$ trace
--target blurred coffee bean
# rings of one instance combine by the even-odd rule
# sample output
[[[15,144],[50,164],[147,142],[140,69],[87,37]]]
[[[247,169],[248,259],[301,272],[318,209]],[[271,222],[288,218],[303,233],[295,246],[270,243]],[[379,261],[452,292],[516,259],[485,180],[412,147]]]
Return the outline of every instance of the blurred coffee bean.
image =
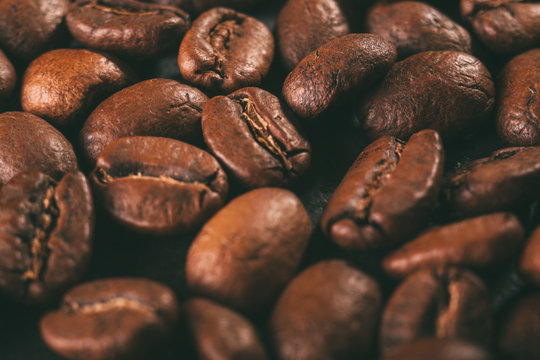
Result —
[[[538,227],[532,234],[529,239],[527,244],[523,252],[520,263],[520,270],[523,275],[529,280],[538,286],[540,286],[540,227]]]
[[[494,358],[484,349],[480,347],[458,339],[445,339],[427,338],[401,347],[395,352],[383,358],[383,360],[471,360],[493,360]]]
[[[5,107],[5,101],[11,94],[14,89],[16,82],[16,75],[14,67],[10,61],[0,49],[0,109]]]

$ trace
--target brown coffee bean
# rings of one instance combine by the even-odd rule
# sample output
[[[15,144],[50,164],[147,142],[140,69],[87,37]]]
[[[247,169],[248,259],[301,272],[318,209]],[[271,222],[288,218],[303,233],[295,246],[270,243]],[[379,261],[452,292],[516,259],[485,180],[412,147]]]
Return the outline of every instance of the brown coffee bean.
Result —
[[[489,117],[494,106],[495,87],[489,71],[478,59],[468,54],[452,51],[430,51],[414,55],[395,64],[378,87],[358,106],[358,116],[368,136],[374,139],[387,135],[405,139],[421,129],[430,128],[438,131],[444,139],[466,135],[475,129]]]
[[[0,290],[17,301],[28,303],[43,303],[53,299],[77,281],[84,274],[91,254],[94,223],[94,207],[89,185],[83,174],[78,171],[67,173],[58,183],[45,174],[35,171],[19,173],[0,189]]]
[[[102,360],[109,359],[130,359],[143,357],[158,342],[170,333],[177,319],[178,313],[178,305],[174,293],[166,286],[146,279],[126,278],[117,278],[93,281],[75,287],[64,296],[60,309],[46,314],[42,319],[40,325],[41,334],[46,344],[57,353],[64,357],[71,359]]]
[[[16,75],[14,67],[10,61],[0,49],[0,108],[3,108],[4,106],[3,102],[10,96],[15,86],[16,82]]]
[[[65,137],[52,126],[42,119],[32,114],[21,112],[5,112],[0,115],[0,184],[7,183],[16,173],[32,170],[41,171],[59,181],[64,173],[77,169],[77,160],[71,145]]]
[[[416,233],[424,225],[436,202],[444,167],[444,150],[439,136],[434,130],[423,130],[413,135],[407,143],[391,137],[383,137],[369,145],[357,158],[330,199],[321,219],[321,225],[323,232],[339,245],[348,250],[361,250],[387,248],[400,243]]]
[[[369,86],[376,80],[384,76],[396,59],[397,53],[392,43],[376,35],[368,34],[349,34],[328,42],[306,56],[285,79],[282,91],[283,97],[294,112],[304,118],[315,118],[340,102],[356,88]]]
[[[540,49],[534,49],[513,58],[504,68],[501,75],[501,88],[500,88],[498,109],[496,121],[498,133],[502,140],[511,145],[524,146],[529,146],[540,145],[540,101],[537,101],[537,93],[540,88]]]
[[[190,26],[190,18],[186,12],[178,8],[152,4],[131,0],[77,0],[71,8],[66,17],[66,23],[73,37],[86,47],[139,58],[150,58],[178,47],[184,34]]]
[[[184,233],[194,230],[224,204],[228,190],[227,178],[217,161],[208,153],[188,144],[170,138],[148,137],[125,137],[114,141],[104,148],[97,160],[95,168],[90,176],[96,195],[108,213],[117,221],[127,227],[140,232],[159,235]]]
[[[367,358],[371,351],[380,314],[381,296],[378,285],[372,278],[341,260],[328,260],[316,264],[305,270],[292,281],[281,295],[271,316],[270,327],[278,359],[287,360],[350,359]]]
[[[489,345],[491,338],[491,307],[488,289],[482,280],[469,271],[454,268],[433,270],[427,269],[413,273],[403,281],[391,296],[383,313],[380,334],[380,345],[383,353],[387,355],[403,344],[414,342],[422,338],[434,336],[438,338],[461,338],[468,341],[485,345]]]
[[[428,338],[400,347],[399,350],[383,358],[383,360],[470,360],[494,360],[491,356],[485,349],[458,339],[444,339]]]
[[[304,57],[324,44],[330,41],[352,32],[353,27],[348,18],[350,9],[351,1],[347,0],[289,0],[282,8],[276,20],[276,36],[282,62],[287,70],[292,70]]]
[[[461,14],[470,24],[473,30],[480,40],[489,48],[494,51],[502,53],[516,53],[525,51],[538,45],[540,41],[540,5],[537,1],[523,0],[461,0]]]
[[[269,186],[288,186],[308,170],[311,160],[311,147],[295,127],[296,118],[278,98],[266,91],[258,88],[243,88],[227,96],[218,96],[209,100],[203,110],[202,117],[202,128],[205,141],[210,149],[242,186],[249,188]]]
[[[35,59],[26,70],[23,78],[21,103],[24,110],[32,113],[41,117],[57,126],[64,126],[73,122],[80,115],[97,105],[102,99],[131,84],[134,79],[129,70],[118,64],[117,60],[107,55],[82,49],[60,49],[48,52]]]
[[[189,142],[199,142],[202,138],[201,123],[201,116],[202,108],[209,98],[196,88],[168,79],[152,79],[135,84],[116,93],[104,101],[92,112],[82,128],[80,135],[81,144],[87,160],[93,165],[104,147],[112,141],[125,136],[155,136],[168,137]]]
[[[529,280],[539,286],[540,286],[540,227],[538,227],[532,234],[529,239],[527,244],[523,252],[520,263],[520,270],[523,275]]]
[[[388,274],[395,277],[404,277],[419,269],[426,268],[434,268],[451,265],[477,268],[491,266],[502,262],[512,257],[522,245],[524,233],[523,227],[514,215],[507,213],[494,213],[439,227],[434,227],[386,257],[383,262],[383,267]]]
[[[404,58],[417,53],[434,50],[452,50],[471,53],[471,37],[467,31],[448,17],[433,7],[422,2],[410,1],[403,1],[389,4],[378,3],[367,13],[366,24],[367,32],[379,35],[393,43],[396,47],[400,58]]]
[[[24,59],[28,60],[37,56],[42,53],[55,42],[62,31],[64,17],[68,11],[70,4],[70,0],[2,0],[0,3],[0,46],[11,54]]]
[[[188,81],[196,85],[210,90],[228,93],[246,86],[258,85],[268,72],[273,58],[274,48],[274,42],[272,34],[265,24],[254,18],[227,8],[213,8],[199,16],[194,22],[192,27],[186,34],[181,44],[178,57],[178,62],[181,74]]]
[[[198,359],[203,360],[242,359],[260,360],[264,360],[268,359],[266,352],[257,334],[255,329],[248,319],[233,311],[208,300],[201,298],[195,298],[186,302],[183,307],[185,310],[186,324],[198,355]]]
[[[311,222],[301,202],[293,193],[286,190],[274,188],[264,188],[251,191],[233,200],[205,224],[189,250],[186,261],[186,275],[189,288],[195,293],[203,295],[245,312],[254,313],[266,309],[278,295],[280,291],[293,276],[298,267],[312,230]]]
[[[490,157],[479,159],[463,166],[447,180],[445,191],[450,202],[454,208],[465,214],[471,215],[511,209],[534,202],[540,198],[540,189],[538,185],[540,178],[540,147],[530,147],[528,148],[507,148],[496,151]]]

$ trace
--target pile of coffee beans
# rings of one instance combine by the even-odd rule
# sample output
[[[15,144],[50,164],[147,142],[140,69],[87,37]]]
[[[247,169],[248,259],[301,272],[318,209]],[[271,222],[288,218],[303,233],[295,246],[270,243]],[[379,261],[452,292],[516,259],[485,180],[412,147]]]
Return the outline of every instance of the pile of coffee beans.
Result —
[[[540,25],[540,2],[529,0],[391,1],[371,0],[0,0],[0,358],[4,360],[104,359],[299,360],[540,360]]]

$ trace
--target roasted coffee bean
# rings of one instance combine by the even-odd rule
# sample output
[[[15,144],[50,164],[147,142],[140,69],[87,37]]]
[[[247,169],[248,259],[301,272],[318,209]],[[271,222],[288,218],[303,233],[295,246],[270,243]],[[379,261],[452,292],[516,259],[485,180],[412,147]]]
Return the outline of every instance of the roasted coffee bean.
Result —
[[[309,144],[298,131],[295,127],[295,117],[278,98],[266,91],[258,88],[243,88],[227,96],[218,96],[209,100],[203,110],[202,117],[202,127],[205,141],[211,151],[226,167],[242,186],[249,188],[269,186],[288,186],[309,169],[311,158],[311,149]]]
[[[383,358],[383,360],[470,360],[494,360],[487,351],[480,347],[458,339],[443,339],[429,338],[420,340],[416,342],[402,346],[395,352]]]
[[[468,341],[489,346],[491,338],[491,309],[489,293],[486,286],[480,278],[468,271],[455,268],[434,270],[426,269],[413,273],[402,282],[390,298],[383,313],[380,334],[380,345],[383,353],[387,355],[403,344],[410,343],[426,337],[449,338],[461,338]]]
[[[253,9],[258,5],[262,4],[264,2],[261,0],[191,0],[195,9],[198,13],[217,7],[227,7],[232,8],[238,10],[249,10]]]
[[[121,138],[112,142],[104,148],[97,160],[95,168],[90,177],[94,186],[96,196],[110,215],[117,221],[127,227],[140,232],[158,235],[185,233],[193,230],[201,224],[224,204],[228,190],[227,178],[217,161],[209,154],[195,147],[177,140],[167,138],[139,136]]]
[[[92,112],[82,128],[80,135],[81,144],[88,161],[93,165],[104,147],[112,141],[125,136],[153,136],[168,137],[189,142],[200,142],[202,138],[201,123],[201,116],[202,108],[208,99],[202,92],[195,88],[169,79],[152,79],[135,84],[116,93],[104,101]]]
[[[313,265],[294,278],[279,298],[270,320],[270,329],[278,359],[287,360],[350,359],[368,358],[372,348],[380,313],[381,296],[378,284],[369,276],[341,260],[328,260]]]
[[[2,0],[0,3],[0,46],[9,53],[21,58],[28,60],[37,56],[42,53],[57,40],[62,31],[63,22],[70,5],[70,0]]]
[[[523,275],[529,280],[539,286],[540,286],[540,227],[538,227],[532,234],[523,252],[520,263],[520,270]]]
[[[287,69],[291,70],[307,55],[329,41],[350,33],[354,30],[354,26],[349,19],[352,1],[348,0],[289,0],[282,8],[276,20],[276,36],[282,62]]]
[[[367,32],[377,34],[390,41],[396,46],[399,58],[403,58],[421,52],[435,50],[452,50],[471,53],[471,37],[467,31],[448,17],[433,7],[422,2],[410,1],[402,1],[394,4],[378,3],[368,12],[366,26]]]
[[[540,5],[537,1],[523,0],[461,0],[461,14],[470,24],[475,33],[482,42],[489,48],[494,51],[502,53],[516,53],[524,51],[539,45],[540,39]]]
[[[190,18],[186,12],[178,8],[152,4],[131,0],[77,0],[70,10],[66,17],[66,23],[73,37],[86,47],[139,58],[150,58],[178,47],[184,34],[190,26]]]
[[[349,34],[328,42],[306,56],[285,79],[282,91],[285,100],[296,114],[304,118],[314,118],[322,114],[329,108],[336,105],[345,97],[358,87],[366,87],[386,74],[396,59],[397,53],[392,43],[379,36],[370,34]]]
[[[254,313],[266,309],[277,296],[281,290],[293,276],[298,267],[312,231],[312,225],[307,213],[299,199],[290,191],[274,188],[264,188],[251,191],[233,200],[206,223],[192,244],[186,259],[186,274],[188,286],[194,293],[203,295],[245,312]]]
[[[540,101],[537,101],[537,93],[540,89],[540,49],[534,49],[513,58],[504,68],[501,75],[498,109],[496,122],[498,134],[507,144],[521,146],[527,146],[540,145]],[[540,12],[540,4],[538,8]]]
[[[505,261],[514,255],[522,247],[524,232],[523,227],[514,215],[507,213],[494,213],[443,226],[431,228],[426,232],[386,257],[383,262],[383,267],[388,274],[395,277],[404,277],[421,268],[434,268],[452,265],[477,268],[491,266]]]
[[[228,93],[246,86],[258,85],[268,72],[273,59],[274,49],[274,42],[272,34],[265,24],[254,18],[227,8],[213,8],[199,16],[194,22],[192,27],[186,34],[181,44],[178,57],[178,62],[181,74],[188,81],[196,85],[210,90]]]
[[[479,60],[468,54],[452,51],[430,51],[414,55],[395,64],[378,87],[359,105],[358,116],[368,136],[374,139],[386,135],[394,136],[404,140],[420,129],[429,128],[437,130],[444,139],[466,135],[474,130],[488,118],[494,106],[495,87],[489,71]]]
[[[509,359],[530,360],[535,360],[540,359],[540,344],[538,340],[540,336],[540,293],[529,295],[517,300],[511,307],[503,320],[500,331],[498,344],[500,353]]]
[[[39,116],[57,126],[64,126],[73,122],[78,116],[94,107],[104,98],[133,83],[134,77],[129,70],[120,65],[116,59],[104,54],[82,49],[61,49],[48,52],[35,59],[26,70],[23,78],[21,103],[24,110]]]
[[[414,235],[425,223],[433,207],[436,203],[444,167],[444,150],[439,136],[434,130],[424,130],[413,135],[407,143],[391,137],[383,137],[368,146],[357,158],[332,196],[322,216],[321,225],[324,233],[340,246],[348,250],[362,250],[386,248],[394,246]]]
[[[77,160],[71,145],[65,137],[52,126],[42,119],[32,114],[21,112],[8,112],[0,114],[0,185],[5,183],[18,173],[31,170],[41,171],[59,181],[65,172],[77,169]]]
[[[3,102],[10,96],[15,86],[16,80],[16,75],[15,70],[12,64],[2,51],[0,49],[0,108],[3,108],[4,106]]]
[[[89,185],[83,174],[78,171],[67,173],[58,183],[45,174],[35,171],[19,173],[0,189],[0,291],[17,301],[28,303],[44,303],[59,295],[83,276],[91,254],[94,223],[94,207]]]
[[[174,293],[166,286],[146,279],[128,278],[118,278],[93,281],[75,287],[64,296],[60,309],[46,314],[42,319],[40,325],[41,334],[46,344],[57,353],[69,359],[101,360],[110,359],[128,359],[139,358],[148,353],[154,345],[168,335],[177,320],[178,306]]]
[[[201,298],[195,298],[184,303],[183,307],[185,314],[187,328],[192,338],[199,360],[247,359],[256,360],[264,360],[268,359],[266,352],[252,324],[244,317],[236,312],[208,300]]]
[[[540,147],[507,148],[496,151],[490,157],[479,159],[463,166],[447,180],[445,191],[450,202],[454,208],[465,214],[478,214],[511,209],[521,205],[526,205],[540,199],[540,189],[538,185],[540,178]]]

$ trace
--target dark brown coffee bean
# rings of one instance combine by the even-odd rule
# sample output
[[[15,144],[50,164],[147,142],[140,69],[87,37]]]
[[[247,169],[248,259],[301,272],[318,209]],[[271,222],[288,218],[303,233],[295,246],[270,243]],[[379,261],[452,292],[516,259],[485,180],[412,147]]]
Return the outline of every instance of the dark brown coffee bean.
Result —
[[[539,45],[540,39],[540,5],[537,1],[523,0],[461,0],[461,14],[470,24],[474,32],[487,47],[494,51],[502,53],[516,53],[524,51]]]
[[[309,169],[311,158],[311,149],[309,144],[302,136],[294,126],[295,120],[294,116],[278,98],[266,91],[258,88],[243,88],[227,96],[218,96],[209,100],[203,110],[202,117],[202,128],[205,141],[210,149],[242,186],[249,188],[269,186],[288,186]]]
[[[97,160],[95,168],[90,177],[94,186],[96,196],[110,215],[117,221],[127,227],[140,232],[158,235],[185,233],[193,230],[201,224],[224,204],[228,190],[227,178],[217,161],[209,154],[195,147],[177,140],[166,138],[140,136],[121,138],[112,142],[104,148]]]
[[[66,17],[66,23],[73,37],[86,47],[139,58],[151,58],[164,52],[178,47],[184,34],[190,26],[189,14],[178,8],[152,4],[131,0],[79,0],[74,3]]]
[[[402,346],[395,352],[383,358],[383,360],[471,360],[494,360],[491,356],[485,349],[458,339],[443,339],[430,338],[420,340],[416,342]]]
[[[276,35],[281,58],[284,65],[288,70],[292,70],[304,57],[324,44],[330,41],[352,32],[353,26],[348,19],[351,1],[347,0],[289,0],[282,8],[276,20]]]
[[[501,84],[497,116],[497,131],[502,140],[511,145],[524,146],[540,145],[540,101],[537,101],[537,93],[540,89],[540,49],[534,49],[513,58],[504,68],[501,75]]]
[[[59,181],[64,173],[77,169],[77,160],[71,145],[65,137],[52,126],[42,119],[32,114],[21,112],[8,112],[0,114],[0,184],[5,183],[18,173],[31,170],[41,171]]]
[[[158,342],[170,333],[177,319],[178,313],[178,305],[175,295],[168,287],[147,279],[125,278],[117,278],[89,282],[75,287],[66,294],[59,310],[48,313],[42,319],[40,325],[41,334],[46,344],[57,353],[64,357],[71,359],[102,360],[109,359],[130,359],[142,357]]]
[[[0,290],[17,301],[28,303],[43,303],[59,295],[82,276],[86,269],[91,253],[94,224],[94,207],[89,185],[83,174],[78,171],[67,173],[58,183],[45,174],[35,171],[19,173],[3,186],[0,191]]]
[[[264,360],[268,359],[266,352],[259,338],[255,329],[248,319],[233,311],[208,300],[201,298],[195,298],[186,302],[183,307],[185,310],[186,324],[198,355],[198,359],[203,360],[244,359],[259,360]]]
[[[118,64],[117,60],[107,55],[82,49],[60,49],[48,52],[35,59],[26,70],[23,78],[21,103],[24,110],[39,116],[52,123],[56,126],[64,126],[73,122],[78,116],[94,107],[104,98],[133,83],[134,78],[130,71]]]
[[[515,302],[505,316],[500,332],[498,344],[500,352],[509,359],[530,360],[536,360],[540,358],[540,344],[538,340],[540,337],[540,293],[536,293],[524,297]]]
[[[349,250],[361,250],[387,248],[400,243],[416,233],[425,223],[433,207],[436,203],[444,167],[444,150],[439,136],[434,130],[424,130],[413,135],[407,143],[391,137],[383,137],[368,146],[357,158],[332,196],[322,216],[321,225],[324,233],[339,245]]]
[[[397,53],[392,43],[376,35],[368,34],[349,34],[328,42],[306,56],[287,77],[284,83],[282,92],[285,100],[296,114],[304,118],[315,118],[341,101],[356,88],[368,86],[381,77],[388,71],[396,59]]]
[[[226,7],[238,10],[250,10],[263,3],[263,0],[191,0],[195,9],[198,13],[217,7]]]
[[[377,34],[390,41],[396,46],[399,58],[403,58],[421,52],[435,50],[452,50],[471,53],[471,37],[467,31],[448,17],[433,7],[422,2],[410,1],[402,1],[390,4],[380,3],[376,4],[368,13],[366,26],[367,32]]]
[[[403,277],[417,270],[424,268],[434,268],[451,265],[477,268],[490,266],[501,263],[513,256],[518,249],[522,246],[524,234],[523,227],[514,215],[507,213],[494,213],[439,227],[434,227],[386,257],[383,262],[383,267],[388,274],[395,277]]]
[[[489,345],[491,338],[491,309],[489,293],[487,288],[480,278],[468,271],[455,268],[435,270],[422,270],[412,274],[403,281],[391,296],[383,313],[380,334],[380,345],[383,353],[387,355],[403,344],[414,342],[422,338],[434,336],[438,338],[460,338],[475,343]]]
[[[540,286],[540,227],[538,227],[532,234],[523,252],[520,263],[520,270],[523,275],[529,280],[539,286]]]
[[[528,148],[507,148],[496,151],[490,157],[477,160],[465,165],[461,168],[447,180],[446,191],[447,197],[454,208],[465,214],[478,214],[511,209],[521,205],[526,205],[540,199],[540,189],[538,185],[540,178],[540,147],[530,147]]]
[[[178,57],[178,62],[181,74],[188,81],[198,86],[215,91],[228,93],[246,86],[258,85],[268,72],[273,58],[274,48],[274,42],[272,34],[265,24],[254,18],[227,8],[214,8],[199,16],[194,22],[192,27],[186,34],[181,44]]]
[[[233,200],[206,223],[194,241],[188,253],[186,263],[186,275],[189,288],[195,293],[204,295],[242,311],[252,313],[264,310],[278,296],[279,292],[292,277],[297,269],[311,234],[312,226],[307,213],[299,199],[290,191],[274,188],[264,188],[249,192]]]
[[[104,147],[112,141],[125,136],[153,136],[168,137],[189,142],[197,142],[202,139],[201,122],[201,116],[202,108],[208,99],[205,94],[193,87],[168,79],[151,79],[133,85],[116,93],[104,101],[92,112],[82,128],[80,135],[81,144],[86,157],[93,166]]]
[[[70,5],[70,0],[2,0],[0,3],[0,46],[11,54],[24,59],[30,59],[35,57],[44,52],[56,39],[61,32],[64,19]]]
[[[16,82],[16,75],[14,67],[10,61],[0,49],[0,108],[3,108],[4,106],[3,102],[10,96],[15,86]]]
[[[431,128],[438,131],[444,139],[466,135],[483,123],[489,116],[494,106],[495,87],[489,71],[478,59],[468,54],[452,51],[430,51],[414,55],[395,64],[382,82],[358,108],[358,116],[369,136],[374,139],[387,135],[394,136],[403,139],[424,128]]]
[[[287,360],[352,359],[367,358],[371,351],[380,314],[381,296],[378,285],[372,278],[341,260],[328,260],[313,265],[294,278],[279,298],[270,320],[270,328],[278,359]]]

